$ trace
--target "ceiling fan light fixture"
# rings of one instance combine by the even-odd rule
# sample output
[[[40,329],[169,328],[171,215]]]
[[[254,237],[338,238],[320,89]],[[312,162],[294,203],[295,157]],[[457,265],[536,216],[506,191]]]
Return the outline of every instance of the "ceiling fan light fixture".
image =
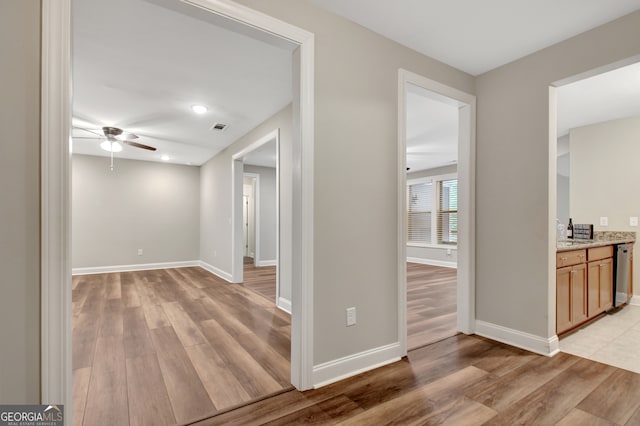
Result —
[[[191,108],[196,114],[205,114],[208,110],[208,108],[206,106],[202,105],[192,105]]]
[[[121,152],[123,148],[121,144],[115,141],[105,140],[100,145],[100,147],[104,150],[108,152]]]

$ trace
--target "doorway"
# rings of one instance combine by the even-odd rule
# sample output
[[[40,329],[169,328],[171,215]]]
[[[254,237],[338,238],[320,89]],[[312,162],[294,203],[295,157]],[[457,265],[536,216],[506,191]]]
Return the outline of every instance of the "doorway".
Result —
[[[256,230],[258,217],[257,216],[256,195],[259,190],[259,183],[258,185],[259,174],[244,173],[243,178],[243,188],[242,199],[243,211],[242,215],[243,229],[243,243],[244,247],[243,256],[243,264],[255,264],[257,259],[256,252]]]
[[[434,342],[459,332],[469,334],[474,332],[475,318],[474,293],[474,216],[474,187],[472,178],[475,159],[475,97],[405,70],[399,70],[398,209],[398,244],[399,338],[404,351]],[[424,118],[426,109],[428,117],[438,114],[440,127],[432,123],[426,127],[417,124],[429,121]],[[428,306],[416,299],[424,296],[433,291],[435,306]],[[434,286],[427,286],[429,281],[439,283]],[[414,301],[407,300],[410,290]],[[448,287],[444,294],[436,294]],[[407,274],[407,261],[411,261]],[[413,287],[408,284],[408,277]]]
[[[638,56],[556,82],[550,87],[549,194],[550,284],[550,330],[561,337],[559,341],[560,351],[635,372],[640,372],[640,356],[636,351],[624,349],[636,347],[637,340],[632,332],[640,327],[639,295],[635,295],[625,304],[629,293],[616,294],[615,285],[619,259],[616,247],[627,240],[637,240],[637,199],[628,195],[635,191],[633,182],[637,181],[638,175],[634,160],[638,155],[636,142],[640,133],[640,85]],[[564,267],[556,265],[557,251],[562,245],[570,247],[565,256],[577,253],[579,249],[586,250],[586,260]],[[566,227],[571,217],[576,230],[592,225],[587,235],[575,233],[572,241],[586,245],[572,246],[572,242],[556,243],[567,238]],[[568,294],[574,301],[582,289],[586,310],[573,309],[566,298]],[[586,274],[582,278],[573,272],[585,267]],[[603,245],[596,249],[589,245],[592,239]],[[570,271],[570,279],[562,280],[564,273]],[[596,257],[598,249],[605,255]],[[584,311],[584,319],[577,315]],[[616,300],[624,304],[613,305]]]
[[[240,283],[244,281],[244,274],[247,263],[253,264],[252,274],[259,273],[260,268],[275,268],[275,288],[260,289],[261,293],[270,295],[275,294],[275,305],[290,314],[292,304],[290,295],[291,283],[287,274],[281,274],[281,242],[282,234],[280,213],[290,212],[286,199],[281,199],[280,194],[281,171],[280,162],[280,129],[275,129],[232,156],[233,195],[232,205],[239,207],[232,210],[233,247],[233,271],[232,282]]]
[[[70,46],[70,0],[43,3],[43,52],[42,73],[43,77],[42,124],[42,198],[48,202],[42,204],[42,396],[43,400],[60,401],[72,412],[71,335],[70,190],[70,149],[69,144],[71,113]],[[228,23],[233,22],[260,37],[277,35],[279,42],[295,43],[294,62],[295,85],[294,90],[295,109],[294,120],[300,132],[293,137],[293,161],[300,166],[292,176],[293,185],[291,195],[296,207],[292,213],[293,220],[300,224],[286,243],[300,249],[293,251],[292,261],[285,266],[295,278],[292,290],[292,301],[299,307],[292,317],[292,350],[291,383],[299,389],[309,389],[312,385],[312,349],[313,335],[312,312],[313,279],[312,273],[313,251],[313,34],[244,7],[216,0],[204,2],[194,0],[184,2],[211,12],[211,16]]]

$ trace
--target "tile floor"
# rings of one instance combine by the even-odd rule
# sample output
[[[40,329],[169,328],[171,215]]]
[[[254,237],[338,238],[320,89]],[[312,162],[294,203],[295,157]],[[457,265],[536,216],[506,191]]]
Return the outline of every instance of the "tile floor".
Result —
[[[560,350],[564,352],[617,367],[638,373],[640,373],[640,306],[628,305],[615,314],[605,316],[594,323],[560,340]]]

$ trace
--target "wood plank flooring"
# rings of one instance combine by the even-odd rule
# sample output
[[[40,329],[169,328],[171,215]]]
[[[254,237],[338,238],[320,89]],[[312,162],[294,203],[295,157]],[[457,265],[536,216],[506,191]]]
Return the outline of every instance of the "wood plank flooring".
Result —
[[[248,265],[244,285],[232,285],[199,268],[187,268],[78,276],[73,278],[73,337],[74,425],[169,425],[187,422],[210,416],[220,411],[290,388],[290,316],[275,307],[275,268],[258,268]],[[265,287],[267,281],[272,281],[273,296],[271,300],[249,289]]]
[[[476,336],[457,335],[409,352],[406,359],[316,390],[301,392],[292,390],[193,424],[200,426],[227,425],[295,425],[299,424],[364,425],[431,425],[440,424],[463,425],[640,425],[640,375],[564,353],[549,358]]]
[[[243,269],[244,277],[244,285],[245,287],[262,295],[274,303],[276,302],[276,282],[275,278],[276,270],[276,266],[266,267],[256,267],[251,264],[249,265],[245,264]]]
[[[457,332],[457,306],[456,299],[457,273],[456,269],[413,263],[407,263],[407,348],[410,350],[433,343],[448,337],[454,336]]]

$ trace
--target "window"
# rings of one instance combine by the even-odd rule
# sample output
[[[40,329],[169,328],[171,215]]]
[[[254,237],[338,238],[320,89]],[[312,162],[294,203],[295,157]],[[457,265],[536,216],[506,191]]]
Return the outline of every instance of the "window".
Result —
[[[433,187],[432,183],[422,182],[423,183],[410,184],[407,191],[408,197],[408,242],[417,243],[431,243],[432,223],[433,194]]]
[[[433,178],[408,181],[407,194],[407,243],[412,244],[438,244],[453,245],[457,244],[457,179],[447,179],[447,175]]]
[[[439,187],[438,220],[438,229],[437,242],[440,244],[457,244],[457,179],[438,181]]]

